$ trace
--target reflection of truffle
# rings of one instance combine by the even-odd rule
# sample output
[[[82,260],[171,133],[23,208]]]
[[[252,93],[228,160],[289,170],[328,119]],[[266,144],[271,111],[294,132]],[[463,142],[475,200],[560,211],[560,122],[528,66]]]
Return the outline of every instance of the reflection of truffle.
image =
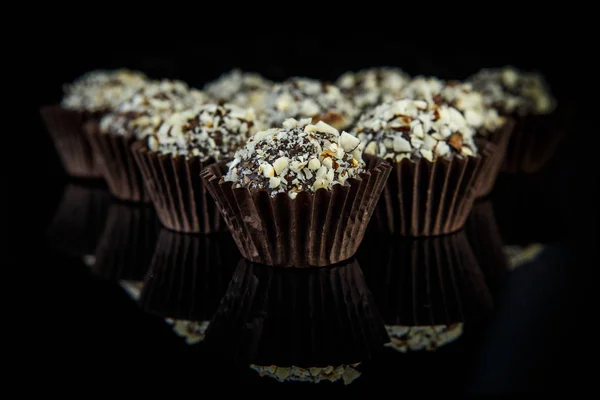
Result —
[[[280,382],[300,382],[319,383],[322,381],[336,382],[342,380],[346,386],[361,376],[361,372],[355,368],[361,363],[356,363],[351,365],[328,366],[323,368],[319,367],[305,368],[295,366],[287,367],[280,367],[273,365],[267,366],[251,365],[251,369],[255,370],[261,377],[268,377],[276,380]]]
[[[450,325],[412,326],[385,326],[392,341],[385,345],[405,354],[408,351],[417,351],[421,350],[430,351],[434,351],[438,348],[454,341],[462,335],[463,331],[463,322]]]
[[[187,345],[194,345],[199,343],[203,341],[205,337],[205,333],[208,327],[209,321],[200,321],[180,320],[176,320],[168,318],[164,320],[173,326],[173,331],[179,336],[185,339]]]
[[[155,245],[159,224],[153,209],[149,207],[131,205],[114,202],[110,204],[104,229],[95,252],[96,261],[92,268],[94,273],[107,279],[116,280],[141,280],[148,269]]]
[[[207,349],[227,362],[246,364],[306,367],[320,367],[355,363],[369,358],[389,340],[358,265],[354,260],[333,267],[313,269],[287,270],[258,265],[242,260],[232,279],[229,289],[212,321],[206,334],[205,342]]]
[[[336,84],[347,97],[353,100],[354,104],[360,109],[364,109],[375,106],[383,102],[398,99],[400,95],[400,91],[410,79],[408,75],[398,68],[384,67],[361,70],[357,72],[347,72],[338,78]]]
[[[276,85],[267,97],[264,111],[267,123],[270,127],[279,126],[288,118],[311,118],[313,123],[322,121],[339,129],[344,129],[351,123],[357,114],[357,110],[354,106],[341,92],[337,87],[328,83],[323,83],[316,80],[305,78],[290,78],[284,82]]]
[[[201,162],[211,158],[218,160],[232,158],[235,151],[245,143],[247,137],[252,135],[255,131],[255,115],[251,109],[244,109],[228,104],[221,106],[213,104],[206,104],[198,108],[176,113],[167,118],[155,135],[150,136],[148,140],[148,148],[152,151],[156,150],[163,154],[169,154],[173,156],[182,155],[186,157],[199,157]]]
[[[343,185],[347,180],[355,177],[365,170],[365,163],[362,159],[359,140],[345,132],[340,133],[334,128],[321,122],[311,126],[308,119],[301,120],[287,119],[282,128],[263,131],[250,138],[245,147],[236,153],[225,180],[235,182],[233,187],[244,187],[254,190],[268,190],[273,198],[278,193],[286,193],[294,199],[300,191],[316,191],[321,188],[330,189],[337,184]]]
[[[218,234],[194,236],[175,233],[165,229],[161,229],[155,248],[154,254],[139,300],[141,306],[145,311],[165,317],[178,320],[199,321],[208,320],[217,309],[221,298],[226,291],[228,283],[239,258],[239,253],[230,235]]]
[[[104,189],[68,184],[63,191],[63,195],[57,210],[54,215],[52,222],[46,233],[47,240],[51,247],[64,252],[72,256],[83,257],[91,255],[95,249],[106,219],[106,215],[110,202],[109,194]]]
[[[432,161],[442,158],[470,156],[477,154],[477,148],[473,141],[474,129],[468,125],[463,115],[456,109],[443,104],[439,106],[422,100],[409,100],[405,99],[381,104],[374,109],[362,115],[354,130],[363,143],[365,153],[400,162],[404,157],[413,160],[422,158]]]
[[[401,237],[380,237],[376,235],[366,236],[357,254],[369,286],[373,291],[373,296],[386,325],[447,325],[484,316],[492,309],[492,298],[464,231],[449,235],[419,239],[409,239]]]

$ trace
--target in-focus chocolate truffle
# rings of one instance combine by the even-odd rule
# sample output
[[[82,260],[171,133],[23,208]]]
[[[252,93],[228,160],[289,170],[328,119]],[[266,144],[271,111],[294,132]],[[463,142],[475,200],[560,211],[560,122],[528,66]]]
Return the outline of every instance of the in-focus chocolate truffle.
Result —
[[[218,160],[232,158],[234,154],[256,130],[256,116],[252,108],[246,109],[229,104],[220,105],[210,104],[205,104],[196,109],[187,110],[173,114],[163,123],[156,134],[148,137],[148,149],[175,156],[180,155],[188,157],[198,156],[203,161],[212,157]]]
[[[311,118],[313,123],[322,121],[338,129],[342,129],[348,126],[358,114],[356,107],[341,92],[338,87],[331,84],[311,79],[294,77],[276,85],[267,97],[264,111],[267,125],[274,127],[280,126],[288,118],[300,119],[305,118]]]
[[[400,98],[404,98],[416,100],[424,100],[431,104],[435,104],[439,106],[446,104],[451,106],[462,112],[468,124],[476,130],[475,135],[485,136],[501,127],[505,123],[505,119],[499,115],[496,109],[486,104],[481,93],[474,91],[470,83],[463,83],[455,81],[444,81],[434,77],[423,77],[419,76],[411,80],[400,92]]]
[[[184,82],[178,81],[162,80],[149,83],[119,105],[115,111],[103,117],[100,123],[100,130],[105,133],[126,136],[134,136],[140,140],[155,133],[162,123],[173,113],[196,107],[202,104],[207,98],[202,92],[188,87]]]
[[[387,101],[391,101],[399,98],[399,92],[410,80],[410,76],[398,68],[386,67],[380,67],[361,70],[357,72],[347,72],[338,78],[336,84],[346,96],[353,100],[354,104],[360,109],[370,108]]]
[[[503,114],[516,114],[522,116],[533,114],[534,115],[548,114],[554,110],[556,103],[545,80],[540,74],[522,71],[510,66],[499,69],[483,69],[469,79],[474,89],[482,93],[485,101],[488,105],[495,107]]]
[[[264,106],[264,102],[267,94],[271,89],[274,84],[257,73],[243,72],[239,69],[235,69],[222,75],[216,80],[205,85],[204,90],[216,103],[225,102],[230,103],[244,108],[251,107],[257,110],[261,110]]]
[[[321,121],[313,125],[309,117],[299,121],[292,119],[285,120],[282,128],[274,128],[259,132],[249,139],[245,147],[237,152],[224,181],[235,182],[234,187],[243,187],[253,190],[266,189],[273,197],[278,193],[287,193],[293,200],[300,191],[315,191],[321,188],[330,189],[337,184],[344,184],[348,178],[353,178],[365,170],[359,139],[345,132],[340,133],[337,129]]]
[[[447,105],[439,105],[420,100],[403,99],[385,103],[366,113],[361,117],[354,131],[364,145],[364,153],[373,155],[398,162],[405,158],[412,160],[423,158],[433,162],[441,157],[446,158],[468,156],[476,154],[477,149],[473,141],[474,129],[470,127],[462,114],[454,108]]]
[[[109,112],[115,109],[120,103],[128,98],[147,83],[147,78],[143,73],[124,69],[117,70],[99,70],[88,72],[70,84],[67,84],[63,86],[64,94],[61,104],[64,108],[80,111],[85,111],[95,113],[100,113]]]

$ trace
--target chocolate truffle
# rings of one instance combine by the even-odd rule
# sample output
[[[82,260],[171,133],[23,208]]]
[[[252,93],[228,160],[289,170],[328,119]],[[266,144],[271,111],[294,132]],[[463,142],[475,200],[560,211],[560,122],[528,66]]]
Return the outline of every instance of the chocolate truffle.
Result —
[[[243,72],[239,69],[235,69],[222,75],[216,80],[205,85],[204,90],[216,103],[227,102],[245,108],[252,107],[256,110],[262,110],[266,96],[273,86],[272,82],[255,73]]]
[[[289,118],[299,119],[304,118],[311,118],[313,123],[321,121],[331,125],[337,129],[342,129],[348,126],[358,114],[356,107],[341,92],[339,88],[331,84],[311,79],[294,77],[276,85],[267,97],[264,111],[267,124],[271,127],[281,126],[284,121]]]
[[[521,116],[550,114],[557,104],[551,93],[547,84],[541,75],[522,71],[510,66],[499,69],[483,69],[469,79],[474,89],[482,93],[486,104],[495,107],[503,114],[516,114]]]
[[[404,158],[412,160],[423,158],[433,162],[440,158],[460,157],[473,155],[478,152],[473,140],[474,129],[470,127],[462,114],[454,108],[444,104],[439,105],[421,100],[404,99],[385,103],[362,115],[354,131],[364,145],[364,154],[370,154],[399,162]]]
[[[313,125],[309,117],[299,121],[292,119],[285,120],[282,128],[274,128],[259,132],[249,139],[245,147],[237,152],[224,181],[235,182],[234,187],[243,187],[253,190],[267,190],[273,198],[277,193],[287,193],[293,200],[300,191],[315,191],[321,188],[330,189],[337,184],[344,184],[347,179],[355,177],[365,170],[365,163],[362,158],[359,139],[345,132],[339,133],[337,129],[321,121]]]
[[[336,84],[346,96],[353,100],[354,104],[360,109],[375,107],[379,104],[386,101],[391,101],[399,98],[399,92],[410,79],[410,77],[400,69],[388,67],[380,67],[361,70],[357,72],[347,72],[338,78]]]
[[[252,135],[256,129],[255,121],[256,117],[253,109],[245,109],[229,104],[220,105],[210,104],[205,104],[196,109],[187,110],[173,114],[162,124],[155,135],[148,136],[148,146],[150,150],[158,151],[163,154],[182,155],[188,158],[193,156],[200,157],[202,162],[212,157],[217,160],[226,159],[231,159],[236,150],[244,144],[248,136]]]
[[[118,69],[120,70],[99,70],[88,72],[76,80],[71,84],[64,85],[64,95],[61,104],[64,108],[80,111],[85,111],[95,113],[103,113],[112,111],[123,101],[128,98],[147,83],[147,77],[140,72]]]
[[[505,119],[498,115],[497,110],[486,104],[481,93],[474,91],[470,83],[463,83],[455,81],[450,81],[446,82],[434,77],[414,77],[400,92],[400,97],[409,99],[420,100],[424,100],[431,104],[441,105],[446,104],[459,110],[464,116],[468,125],[476,130],[476,135],[486,136],[499,128],[505,123]]]
[[[134,136],[138,139],[142,139],[156,132],[165,119],[173,113],[199,106],[207,98],[204,94],[194,89],[190,90],[184,82],[164,80],[149,83],[139,90],[132,96],[120,104],[115,111],[103,117],[100,123],[100,131],[107,133],[124,136]]]

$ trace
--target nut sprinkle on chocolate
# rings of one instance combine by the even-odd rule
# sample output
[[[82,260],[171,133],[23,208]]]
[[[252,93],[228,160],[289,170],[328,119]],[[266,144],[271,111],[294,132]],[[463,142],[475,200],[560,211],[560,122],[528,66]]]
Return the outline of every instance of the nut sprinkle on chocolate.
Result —
[[[482,93],[486,104],[495,107],[503,114],[516,114],[522,116],[532,114],[537,115],[550,114],[556,106],[556,102],[551,93],[548,85],[540,74],[521,71],[509,65],[500,69],[483,69],[469,79],[474,89]]]
[[[456,109],[447,105],[439,105],[422,100],[403,99],[385,103],[366,113],[361,117],[353,133],[360,139],[364,146],[364,152],[397,162],[405,158],[412,160],[423,158],[433,162],[440,158],[472,156],[478,152],[473,140],[474,130],[467,122],[464,116]]]
[[[498,111],[485,103],[482,95],[478,92],[474,91],[471,84],[454,81],[450,81],[446,82],[434,77],[426,77],[418,76],[411,80],[400,92],[401,98],[420,100],[424,100],[431,104],[439,105],[446,104],[460,111],[464,116],[468,125],[476,130],[476,135],[486,136],[499,128],[505,123],[505,119],[498,115]]]
[[[322,121],[338,129],[343,129],[349,125],[358,114],[356,107],[341,93],[340,89],[332,84],[311,79],[295,77],[291,78],[280,84],[276,84],[271,92],[267,97],[264,110],[267,124],[271,127],[281,126],[284,121],[289,118],[299,119],[304,118],[311,118],[313,123]]]
[[[249,139],[244,148],[236,152],[234,160],[230,163],[229,170],[224,180],[234,182],[234,187],[243,187],[253,190],[267,190],[273,198],[277,193],[287,193],[293,200],[300,191],[316,191],[321,188],[329,189],[338,184],[342,185],[350,178],[356,177],[365,170],[365,163],[362,158],[362,152],[359,139],[345,132],[340,133],[337,129],[321,121],[313,125],[309,117],[298,121],[292,118],[285,120],[282,128],[274,128],[259,132]]]
[[[147,78],[143,73],[124,69],[116,70],[97,70],[86,73],[70,84],[65,84],[63,88],[65,94],[62,100],[61,105],[66,108],[75,110],[93,112],[109,112],[115,109],[120,103],[128,98],[147,83]]]
[[[243,72],[238,69],[234,69],[229,72],[222,75],[217,79],[205,85],[204,90],[216,103],[227,102],[244,108],[251,107],[257,110],[262,110],[266,96],[273,86],[273,82],[269,81],[257,73]]]
[[[139,139],[143,139],[150,135],[154,134],[164,121],[173,113],[196,107],[200,105],[207,100],[206,94],[194,89],[189,89],[185,82],[164,80],[162,81],[154,81],[146,85],[129,98],[120,104],[115,111],[103,117],[100,123],[100,131],[107,133],[126,136],[134,136]]]
[[[161,125],[156,134],[148,137],[148,148],[153,151],[158,151],[164,154],[170,154],[174,156],[182,155],[186,157],[200,157],[201,161],[211,158],[218,160],[230,160],[234,154],[256,130],[256,116],[253,109],[244,109],[231,104],[218,105],[214,104],[205,104],[196,109],[187,110],[173,114]]]
[[[398,68],[386,67],[364,69],[356,72],[347,72],[338,78],[336,84],[347,97],[351,98],[358,109],[364,109],[374,107],[382,102],[391,101],[399,98],[400,91],[410,80],[410,76]]]

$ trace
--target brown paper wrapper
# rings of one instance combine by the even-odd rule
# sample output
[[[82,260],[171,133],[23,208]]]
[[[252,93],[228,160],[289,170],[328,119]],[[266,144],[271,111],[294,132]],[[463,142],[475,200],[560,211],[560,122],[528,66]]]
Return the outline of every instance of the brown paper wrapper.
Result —
[[[357,261],[351,259],[334,267],[311,269],[284,269],[255,264],[244,259],[240,262],[225,296],[206,333],[205,342],[207,351],[226,363],[310,367],[348,364],[367,360],[383,348],[389,339]]]
[[[144,143],[138,142],[131,147],[146,185],[149,194],[161,223],[167,228],[177,232],[196,233],[206,233],[222,231],[226,230],[226,226],[213,199],[205,187],[200,176],[201,171],[216,161],[213,159],[203,163],[197,158],[187,159],[183,156],[173,157],[148,150]]]
[[[222,296],[226,293],[229,282],[240,258],[237,248],[229,234],[201,235],[197,236],[175,233],[165,229],[161,229],[148,273],[144,282],[139,301],[142,308],[146,311],[163,317],[181,320],[198,321],[210,320],[218,307]]]
[[[432,163],[422,158],[415,162],[405,159],[398,163],[393,163],[393,168],[375,211],[370,228],[374,232],[382,232],[416,237],[441,235],[457,231],[463,227],[476,196],[476,190],[487,168],[492,146],[486,143],[479,151],[479,156],[473,157],[442,159]]]
[[[489,287],[493,289],[499,285],[507,275],[509,268],[508,261],[503,249],[503,243],[496,220],[491,200],[489,200],[475,202],[473,209],[465,225],[465,231],[472,249]]]
[[[559,107],[556,111],[548,115],[514,116],[515,123],[511,137],[507,149],[502,171],[508,173],[534,173],[540,170],[548,163],[555,153],[567,130],[566,122],[569,118],[569,110],[563,107]]]
[[[154,251],[158,233],[160,226],[153,209],[147,206],[137,206],[115,202],[111,202],[104,229],[95,252],[96,259],[91,272],[108,280],[142,280],[148,270]]]
[[[480,183],[476,190],[478,199],[484,197],[490,194],[494,187],[495,182],[504,162],[509,141],[515,124],[513,119],[508,118],[503,126],[496,131],[490,134],[488,138],[475,140],[477,147],[480,149],[486,146],[490,154],[484,166],[485,173],[482,174],[482,178]],[[494,146],[488,146],[489,142]]]
[[[219,164],[211,165],[201,173],[203,181],[216,202],[243,256],[248,260],[274,266],[293,267],[323,266],[331,265],[351,257],[360,243],[391,168],[389,164],[378,158],[366,156],[367,170],[357,179],[349,179],[346,185],[335,185],[331,191],[321,189],[316,192],[300,192],[294,201],[286,194],[282,193],[273,198],[265,191],[252,192],[244,188],[233,189],[231,182],[220,182],[220,177],[226,174],[226,166]]]
[[[65,188],[57,210],[46,233],[47,242],[50,247],[71,256],[80,257],[93,254],[96,248],[98,240],[103,230],[110,202],[110,196],[106,190],[96,187],[67,184]]]
[[[127,137],[108,134],[99,132],[96,126],[87,124],[86,127],[87,135],[94,151],[101,160],[103,175],[109,187],[109,190],[112,195],[121,200],[135,202],[150,202],[150,198],[144,186],[144,179],[135,160],[131,146],[138,141],[133,137]]]
[[[412,239],[400,236],[370,235],[366,237],[357,254],[360,263],[365,275],[368,286],[373,289],[374,298],[386,325],[416,326],[449,325],[455,323],[476,320],[487,316],[493,305],[492,296],[464,230],[453,234],[436,237]]]
[[[41,108],[40,112],[45,125],[51,137],[65,171],[71,176],[81,178],[102,178],[102,173],[99,161],[95,155],[84,131],[84,123],[95,123],[97,122],[85,113],[77,111],[69,110],[56,105],[54,106],[45,106]]]

